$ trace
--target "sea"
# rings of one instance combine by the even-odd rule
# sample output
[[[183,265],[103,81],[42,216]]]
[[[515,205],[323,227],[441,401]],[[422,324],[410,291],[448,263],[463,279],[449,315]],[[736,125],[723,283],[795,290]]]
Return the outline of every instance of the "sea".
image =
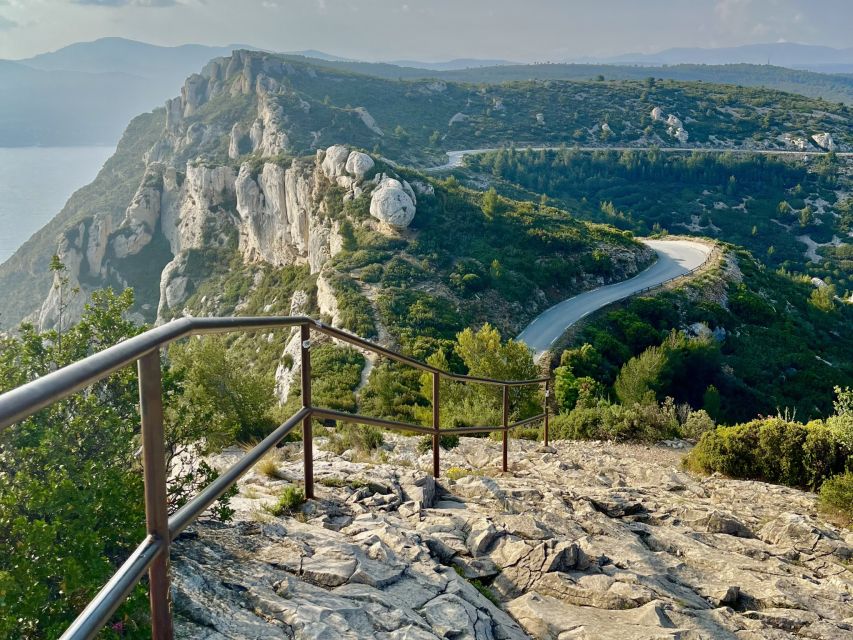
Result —
[[[114,153],[114,147],[102,146],[81,147],[24,147],[16,148],[0,147],[0,263],[4,262],[27,240],[59,212],[72,193],[93,180],[104,163]]]

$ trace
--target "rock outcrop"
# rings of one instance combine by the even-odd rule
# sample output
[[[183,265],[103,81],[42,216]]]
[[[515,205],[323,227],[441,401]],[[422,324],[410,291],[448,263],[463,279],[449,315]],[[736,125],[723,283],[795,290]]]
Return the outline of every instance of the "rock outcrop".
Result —
[[[853,637],[853,536],[815,518],[813,494],[762,483],[693,476],[676,468],[680,453],[663,448],[560,441],[551,448],[513,439],[510,445],[510,474],[499,474],[500,444],[484,439],[463,438],[459,447],[442,453],[444,473],[457,479],[434,484],[427,472],[432,455],[416,453],[417,438],[387,435],[380,462],[352,462],[353,451],[336,456],[319,448],[315,457],[318,500],[307,503],[296,517],[273,517],[259,507],[274,502],[280,489],[301,479],[301,450],[294,444],[280,451],[273,476],[250,472],[234,502],[237,522],[228,526],[198,525],[174,544],[173,562],[178,631],[188,638],[254,637],[275,638],[672,638],[719,639],[807,638],[833,640]],[[220,465],[244,454],[234,449],[215,462]]]
[[[410,185],[406,181],[402,181],[382,175],[371,197],[370,212],[373,217],[396,229],[407,228],[414,218],[416,209],[416,197]]]
[[[822,149],[829,151],[835,151],[837,147],[830,133],[826,132],[816,134],[812,135],[812,140]]]
[[[325,195],[333,184],[345,190],[344,199],[352,199],[372,191],[370,210],[376,218],[398,229],[407,226],[415,215],[416,194],[408,183],[384,174],[371,176],[376,162],[367,154],[335,144],[313,157],[284,162],[271,159],[258,164],[243,162],[237,171],[230,166],[208,166],[190,161],[182,169],[152,160],[121,222],[114,228],[109,214],[95,215],[66,232],[59,247],[60,258],[67,268],[68,289],[82,288],[84,301],[89,290],[112,283],[127,286],[126,263],[137,258],[161,237],[172,256],[161,264],[159,299],[149,303],[160,319],[179,312],[201,275],[192,271],[189,255],[192,251],[235,248],[245,263],[265,263],[273,265],[306,264],[314,274],[341,249],[340,223],[329,210]],[[39,324],[43,329],[57,324],[60,306],[69,305],[65,311],[67,319],[79,317],[83,302],[59,299],[61,288],[54,287],[39,313]],[[185,91],[183,112],[192,113],[199,96],[200,81],[194,80]],[[239,148],[241,132],[232,128],[232,148]],[[261,147],[272,143],[258,132]],[[429,185],[419,186],[427,194]]]

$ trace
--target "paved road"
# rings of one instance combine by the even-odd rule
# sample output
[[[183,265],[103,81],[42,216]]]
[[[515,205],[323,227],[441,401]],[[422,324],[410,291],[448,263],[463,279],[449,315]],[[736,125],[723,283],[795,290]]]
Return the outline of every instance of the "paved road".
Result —
[[[791,156],[809,157],[826,155],[827,151],[805,151],[783,150],[753,149],[719,148],[666,147],[655,148],[662,152],[689,153],[695,152],[706,153],[725,153]],[[451,151],[447,152],[448,162],[444,164],[422,169],[427,172],[436,172],[461,167],[465,156],[482,154],[499,150],[499,148],[483,148]],[[554,150],[564,148],[587,152],[608,150],[617,151],[650,151],[654,147],[630,147],[620,146],[600,147],[536,146],[531,148],[536,151],[543,150]],[[853,157],[853,152],[836,152],[837,157]],[[518,146],[517,150],[523,150],[529,147]]]
[[[516,339],[529,345],[537,358],[572,325],[589,314],[611,303],[625,298],[642,289],[659,284],[674,277],[685,274],[704,263],[711,251],[710,247],[702,243],[685,240],[644,240],[643,242],[656,251],[658,259],[654,264],[633,278],[585,292],[549,308],[532,321]]]

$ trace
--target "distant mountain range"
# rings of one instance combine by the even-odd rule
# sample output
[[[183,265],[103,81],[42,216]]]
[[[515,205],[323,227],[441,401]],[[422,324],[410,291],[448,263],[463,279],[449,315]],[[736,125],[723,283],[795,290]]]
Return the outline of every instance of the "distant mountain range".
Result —
[[[95,41],[70,45],[55,51],[15,61],[0,61],[0,85],[5,92],[0,104],[0,146],[115,144],[127,122],[136,114],[161,106],[165,100],[178,94],[185,77],[200,70],[212,58],[229,55],[233,49],[258,49],[247,45],[210,46],[193,44],[165,47],[119,38],[103,38]],[[806,69],[853,72],[853,49],[834,49],[827,47],[783,43],[716,49],[671,49],[655,54],[630,54],[586,62],[596,64],[520,64],[508,60],[467,58],[433,62],[402,60],[390,62],[361,62],[315,50],[294,51],[288,54],[335,68],[387,78],[417,79],[426,77],[471,82],[496,82],[533,79],[591,79],[603,74],[608,79],[630,79],[652,75],[663,78],[760,86],[853,104],[853,75],[815,73]]]
[[[689,64],[722,65],[744,63],[758,65],[769,65],[829,73],[853,73],[853,47],[841,49],[822,46],[793,43],[769,43],[720,48],[673,48],[650,54],[630,53],[612,57],[578,59],[574,62],[591,62],[595,63],[657,65]]]

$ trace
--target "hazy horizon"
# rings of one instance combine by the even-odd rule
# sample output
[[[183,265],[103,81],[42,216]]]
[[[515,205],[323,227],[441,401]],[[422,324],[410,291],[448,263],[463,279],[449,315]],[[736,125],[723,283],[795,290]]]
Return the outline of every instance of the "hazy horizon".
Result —
[[[238,2],[227,0],[0,0],[0,58],[18,59],[58,49],[69,44],[106,37],[123,37],[168,47],[189,43],[217,46],[238,43],[278,51],[313,49],[344,57],[366,61],[407,59],[442,61],[457,58],[489,58],[529,62],[558,61],[633,53],[646,54],[676,47],[717,48],[761,43],[792,42],[841,48],[853,46],[848,27],[853,21],[853,3],[841,0],[698,0],[688,3],[671,0],[648,0],[642,4],[627,0],[594,3],[551,0],[531,0],[523,2],[471,0],[462,6],[449,0],[433,0],[426,6],[391,0],[248,0]]]

